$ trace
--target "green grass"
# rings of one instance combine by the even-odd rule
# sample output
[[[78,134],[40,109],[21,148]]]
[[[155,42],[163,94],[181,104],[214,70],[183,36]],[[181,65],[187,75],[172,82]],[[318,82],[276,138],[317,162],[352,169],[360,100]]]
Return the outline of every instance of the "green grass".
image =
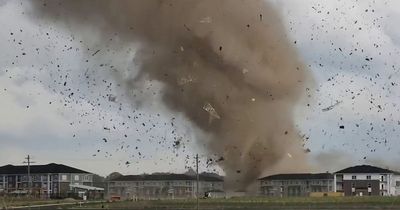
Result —
[[[324,197],[320,198],[308,197],[273,198],[266,197],[245,197],[241,198],[221,199],[200,199],[200,206],[203,208],[219,207],[230,208],[228,207],[237,208],[243,207],[261,209],[264,207],[272,207],[277,206],[281,207],[290,206],[328,206],[332,207],[339,206],[357,206],[361,207],[368,206],[395,206],[400,207],[400,197]],[[139,201],[135,202],[131,201],[125,201],[110,203],[86,205],[82,208],[101,208],[103,204],[105,209],[142,209],[147,208],[151,209],[164,208],[193,208],[196,204],[196,199],[188,199],[186,200],[165,200],[143,201]]]
[[[0,197],[0,207],[20,206],[34,205],[49,204],[69,203],[72,201],[70,200],[50,200],[37,199],[31,198],[31,199],[24,197]]]
[[[400,209],[400,197],[323,197],[319,198],[313,197],[291,197],[285,198],[263,197],[239,197],[241,198],[219,199],[200,199],[200,208],[205,209],[276,209],[299,209],[303,207],[307,209],[313,209],[311,207],[330,207],[334,209],[342,209],[347,207],[351,207],[357,209],[364,207],[391,207],[388,209]],[[79,209],[106,209],[189,209],[194,209],[196,205],[196,199],[183,199],[181,200],[156,200],[148,201],[144,200],[135,202],[131,201],[124,201],[108,203],[106,202],[101,203],[85,204],[81,207],[79,205],[67,206],[62,208]],[[67,200],[39,200],[23,198],[0,198],[0,210],[4,203],[7,207],[14,206],[20,206],[44,204],[70,203],[75,201]]]

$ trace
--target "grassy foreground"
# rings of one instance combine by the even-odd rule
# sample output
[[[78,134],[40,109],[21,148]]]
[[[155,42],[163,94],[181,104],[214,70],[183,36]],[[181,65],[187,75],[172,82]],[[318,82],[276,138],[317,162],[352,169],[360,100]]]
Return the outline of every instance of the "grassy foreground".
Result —
[[[318,207],[337,209],[353,207],[351,209],[366,209],[380,207],[389,207],[386,209],[399,209],[400,205],[400,197],[324,197],[320,198],[306,197],[282,198],[252,197],[245,197],[241,198],[221,199],[200,199],[200,209],[280,209],[300,209],[304,207],[318,209]],[[196,199],[191,199],[189,200],[164,200],[142,201],[132,202],[134,201],[124,201],[111,203],[93,204],[84,206],[81,208],[94,209],[175,209],[193,209],[196,205]]]
[[[240,197],[242,198],[219,199],[200,199],[199,205],[201,210],[221,209],[228,210],[248,209],[257,210],[273,209],[284,210],[290,209],[297,210],[324,209],[322,210],[345,209],[400,209],[400,197],[323,197],[319,198],[311,197],[296,197],[282,198],[260,197]],[[39,207],[36,209],[49,210],[60,209],[89,210],[100,209],[137,210],[141,209],[152,210],[160,209],[165,210],[179,210],[196,209],[196,199],[187,199],[185,200],[172,200],[130,201],[123,201],[110,203],[106,202],[78,205],[79,204],[69,205],[63,205],[56,207]],[[0,209],[10,207],[23,206],[30,205],[71,203],[71,200],[33,200],[10,198],[0,198]],[[8,204],[5,206],[1,205]]]
[[[26,206],[30,206],[48,204],[59,204],[72,203],[79,202],[72,199],[59,200],[45,199],[47,200],[41,199],[37,199],[31,198],[31,199],[24,197],[0,197],[0,209],[6,209],[11,207]]]

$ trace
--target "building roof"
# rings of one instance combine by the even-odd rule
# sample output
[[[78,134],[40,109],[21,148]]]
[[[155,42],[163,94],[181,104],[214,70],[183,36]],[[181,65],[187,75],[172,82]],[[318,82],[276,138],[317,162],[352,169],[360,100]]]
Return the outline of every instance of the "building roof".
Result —
[[[329,173],[318,173],[314,174],[310,173],[295,173],[293,174],[278,174],[264,177],[259,179],[260,180],[303,180],[328,179],[333,179],[333,175]]]
[[[43,165],[31,165],[30,168],[30,173],[33,174],[54,173],[76,173],[78,174],[83,173],[88,174],[90,173],[79,169],[64,165],[60,164],[50,163],[51,164]],[[1,167],[0,168],[0,174],[27,174],[27,165],[18,166],[10,165],[6,165]]]
[[[394,171],[387,169],[377,167],[369,165],[356,165],[358,166],[349,167],[336,172],[337,173],[390,173],[399,174],[399,172]]]
[[[193,176],[185,174],[154,174],[148,175],[150,174],[146,174],[142,175],[131,175],[121,176],[111,180],[112,181],[165,181],[184,180],[186,181],[191,180],[196,180],[196,176]],[[223,179],[221,178],[215,177],[213,176],[199,175],[199,180],[202,181],[223,181]]]

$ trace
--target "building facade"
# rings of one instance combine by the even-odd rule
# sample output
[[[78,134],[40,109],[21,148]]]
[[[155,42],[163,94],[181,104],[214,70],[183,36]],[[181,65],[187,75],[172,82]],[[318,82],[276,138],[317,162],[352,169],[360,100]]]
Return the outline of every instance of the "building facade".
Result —
[[[32,196],[44,198],[57,197],[61,198],[66,197],[71,197],[71,194],[77,193],[75,187],[76,186],[92,186],[93,174],[79,169],[60,164],[51,163],[46,165],[30,165],[30,179],[28,175],[28,166],[21,166],[7,165],[0,167],[0,192],[7,194],[26,194],[30,193]]]
[[[332,174],[328,173],[310,174],[312,173],[300,173],[298,174],[281,174],[273,175],[265,177],[259,179],[259,191],[261,195],[279,197],[305,196],[309,196],[311,193],[315,193],[319,192],[323,193],[334,192],[334,179]]]
[[[165,199],[188,198],[196,197],[197,187],[197,181],[196,176],[194,176],[183,174],[154,174],[150,175],[133,175],[121,176],[108,182],[108,197],[119,197],[122,199]],[[215,176],[199,175],[199,196],[204,196],[206,192],[217,191],[223,191],[223,179]]]
[[[367,165],[360,165],[352,167],[346,168],[335,173],[334,172],[335,192],[343,192],[345,196],[395,196],[400,195],[400,177],[399,173],[394,171],[373,166]]]

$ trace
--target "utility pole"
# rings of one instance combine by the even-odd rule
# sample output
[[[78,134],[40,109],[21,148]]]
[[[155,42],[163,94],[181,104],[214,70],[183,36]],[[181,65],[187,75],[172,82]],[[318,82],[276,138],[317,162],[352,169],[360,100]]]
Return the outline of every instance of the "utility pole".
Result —
[[[27,164],[28,180],[28,196],[30,199],[31,193],[31,182],[30,167],[31,163],[35,163],[36,162],[32,162],[31,159],[30,155],[29,155],[25,158],[27,161],[22,162]]]
[[[197,153],[196,156],[196,198],[197,206],[197,210],[199,210],[199,158]]]

